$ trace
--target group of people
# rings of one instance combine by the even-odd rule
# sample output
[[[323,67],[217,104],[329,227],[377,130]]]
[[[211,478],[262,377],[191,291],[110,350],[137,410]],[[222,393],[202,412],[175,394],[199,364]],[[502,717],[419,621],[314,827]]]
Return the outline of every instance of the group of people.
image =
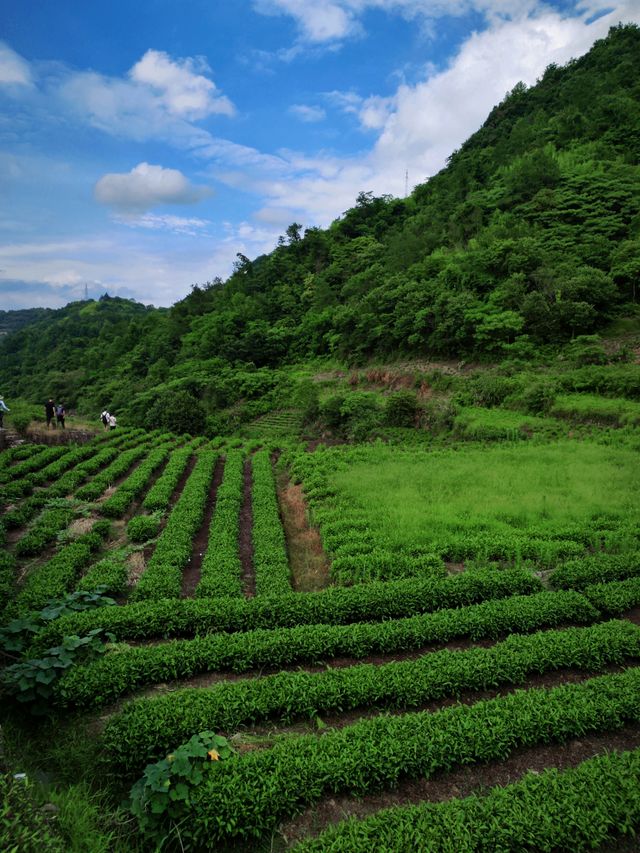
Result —
[[[100,418],[105,430],[112,430],[116,428],[117,423],[115,415],[110,414],[106,409],[102,411]]]
[[[48,430],[53,423],[54,430],[58,424],[63,430],[65,427],[65,423],[66,411],[63,403],[55,404],[51,397],[45,404],[45,413]]]

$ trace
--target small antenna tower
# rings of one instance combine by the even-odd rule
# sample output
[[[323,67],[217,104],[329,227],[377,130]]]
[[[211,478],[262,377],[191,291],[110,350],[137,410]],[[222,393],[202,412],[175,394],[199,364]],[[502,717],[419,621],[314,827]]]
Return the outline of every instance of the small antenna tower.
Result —
[[[408,194],[408,170],[405,170],[405,178],[404,197],[406,198]]]
[[[85,281],[84,290],[84,300],[87,301],[88,301],[88,286],[86,282]]]

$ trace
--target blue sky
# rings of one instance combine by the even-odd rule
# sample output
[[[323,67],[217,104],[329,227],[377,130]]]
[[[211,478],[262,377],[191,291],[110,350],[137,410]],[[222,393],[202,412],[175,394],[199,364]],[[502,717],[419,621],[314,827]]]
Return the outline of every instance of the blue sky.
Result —
[[[403,195],[407,171],[410,187],[439,171],[450,153],[480,126],[489,111],[520,79],[531,86],[550,62],[562,63],[585,52],[618,21],[640,23],[640,0],[583,0],[263,0],[184,0],[179,4],[165,0],[84,0],[5,0],[0,8],[0,309],[61,305],[83,296],[85,284],[91,297],[108,293],[168,306],[188,293],[191,285],[228,275],[238,251],[250,257],[270,251],[291,222],[325,226],[351,206],[360,190]]]

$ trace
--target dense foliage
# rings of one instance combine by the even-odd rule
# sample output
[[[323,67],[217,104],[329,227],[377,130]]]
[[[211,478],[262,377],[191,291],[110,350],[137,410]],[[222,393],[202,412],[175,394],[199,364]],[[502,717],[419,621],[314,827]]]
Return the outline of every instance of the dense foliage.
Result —
[[[220,432],[230,418],[249,419],[271,408],[275,399],[289,399],[294,390],[285,374],[269,370],[295,358],[332,354],[357,360],[381,354],[500,355],[530,357],[538,347],[594,332],[637,297],[640,211],[640,29],[632,25],[616,27],[586,55],[562,68],[551,64],[534,88],[518,84],[490,114],[482,127],[451,156],[446,167],[403,200],[361,192],[355,205],[325,230],[293,223],[272,253],[251,260],[240,254],[230,279],[205,283],[169,310],[156,310],[128,300],[108,298],[74,303],[39,320],[38,314],[0,343],[0,382],[5,392],[39,401],[45,394],[95,413],[107,405],[142,425],[194,432]],[[221,420],[220,411],[243,403]]]

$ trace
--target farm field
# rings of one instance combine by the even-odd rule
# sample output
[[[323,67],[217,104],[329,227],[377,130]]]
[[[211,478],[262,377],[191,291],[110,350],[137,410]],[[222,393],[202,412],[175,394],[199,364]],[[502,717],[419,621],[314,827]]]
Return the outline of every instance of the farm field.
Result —
[[[7,814],[25,814],[24,839],[39,830],[49,834],[51,850],[325,850],[332,851],[521,849],[522,838],[535,850],[629,849],[640,820],[640,561],[636,433],[599,425],[589,437],[478,441],[452,433],[450,445],[356,444],[312,449],[297,441],[278,439],[268,418],[263,438],[214,440],[138,430],[101,434],[86,445],[47,448],[27,444],[0,454],[2,558],[3,751],[17,777],[3,777]],[[324,559],[309,592],[298,555],[302,544]],[[56,819],[41,816],[43,797]]]

